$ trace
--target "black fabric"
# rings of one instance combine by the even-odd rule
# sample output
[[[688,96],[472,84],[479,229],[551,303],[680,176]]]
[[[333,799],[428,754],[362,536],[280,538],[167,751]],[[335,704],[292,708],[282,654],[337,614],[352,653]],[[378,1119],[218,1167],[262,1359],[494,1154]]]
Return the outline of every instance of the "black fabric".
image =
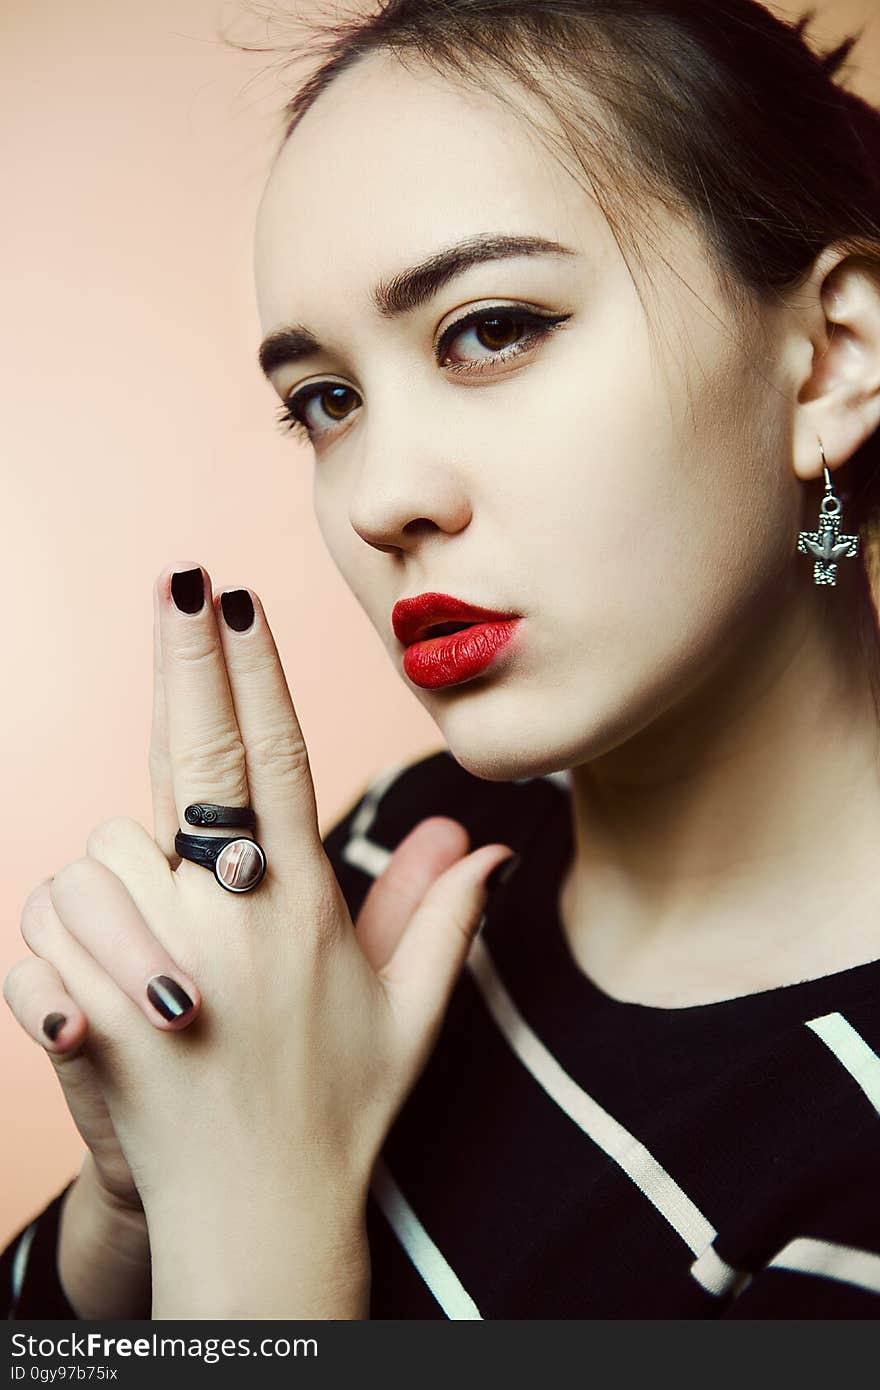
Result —
[[[366,1215],[372,1266],[371,1318],[726,1318],[876,1318],[880,1313],[880,960],[812,980],[706,1005],[665,1009],[617,1001],[598,987],[573,959],[558,915],[558,884],[573,849],[567,780],[560,776],[494,784],[474,778],[444,750],[377,778],[323,839],[353,917],[394,847],[426,815],[449,815],[467,827],[471,847],[501,841],[520,851],[523,863],[489,902],[485,925],[456,984],[435,1048],[389,1132],[373,1181]],[[58,1199],[40,1215],[15,1316],[51,1317],[58,1294],[52,1210]],[[13,1242],[0,1259],[0,1295],[9,1305]]]
[[[471,848],[498,840],[520,851],[523,863],[490,904],[481,938],[497,990],[488,994],[469,962],[460,976],[434,1052],[388,1135],[381,1158],[408,1207],[389,1222],[371,1191],[372,1318],[876,1318],[880,1313],[880,1058],[880,960],[809,981],[701,1006],[666,1009],[621,1002],[602,992],[574,961],[559,918],[557,889],[573,848],[568,786],[560,777],[491,784],[470,776],[445,750],[405,770],[384,792],[363,836],[390,851],[425,815],[450,814],[470,831]],[[334,862],[354,914],[373,876],[345,862],[361,803],[330,836]],[[856,1068],[868,1057],[874,1070],[860,1083],[807,1023],[826,1018],[857,1045]],[[690,1270],[707,1244],[728,1269],[729,1288],[711,1293]],[[548,1092],[541,1077],[557,1076],[584,1112],[586,1131]],[[837,1275],[770,1265],[774,1257],[798,1261],[806,1247],[809,1270],[824,1261]],[[405,1232],[413,1214],[424,1234],[411,1260],[397,1232]],[[677,1226],[654,1202],[665,1182]],[[427,1283],[437,1252],[453,1274]]]
[[[0,1255],[0,1304],[5,1310],[6,1320],[60,1319],[77,1319],[77,1314],[66,1298],[57,1272],[57,1243],[61,1207],[64,1196],[74,1182],[72,1178],[34,1219],[32,1238],[29,1234],[32,1222],[22,1230]],[[28,1246],[25,1276],[17,1300],[14,1296],[14,1263],[19,1241],[28,1234]]]

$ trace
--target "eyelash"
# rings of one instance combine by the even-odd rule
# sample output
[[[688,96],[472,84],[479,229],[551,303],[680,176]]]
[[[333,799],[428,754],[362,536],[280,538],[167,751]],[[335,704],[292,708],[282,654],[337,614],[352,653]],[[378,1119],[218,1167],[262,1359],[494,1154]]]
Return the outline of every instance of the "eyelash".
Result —
[[[451,325],[443,334],[437,348],[437,356],[441,358],[451,341],[472,327],[498,321],[525,325],[528,331],[524,338],[484,359],[479,365],[461,363],[449,364],[445,370],[455,373],[478,374],[502,362],[519,356],[535,343],[545,339],[554,330],[570,318],[570,314],[551,315],[539,314],[527,309],[511,306],[476,310]],[[318,383],[288,395],[278,409],[276,419],[283,432],[291,432],[298,438],[308,442],[319,436],[333,431],[333,427],[314,431],[294,413],[304,409],[312,399],[319,397],[342,383]]]

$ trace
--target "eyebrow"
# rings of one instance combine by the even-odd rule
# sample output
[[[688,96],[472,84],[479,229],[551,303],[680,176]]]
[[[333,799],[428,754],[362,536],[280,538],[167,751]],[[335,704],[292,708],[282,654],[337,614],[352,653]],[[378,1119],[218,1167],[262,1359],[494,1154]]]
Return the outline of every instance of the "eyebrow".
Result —
[[[578,255],[576,251],[551,239],[535,235],[483,234],[465,239],[433,254],[420,263],[378,283],[372,291],[371,301],[380,318],[390,319],[413,311],[428,301],[450,280],[472,266],[487,261],[519,256]],[[323,351],[322,345],[313,333],[301,324],[291,323],[270,333],[261,343],[258,354],[259,365],[267,378],[278,368]]]

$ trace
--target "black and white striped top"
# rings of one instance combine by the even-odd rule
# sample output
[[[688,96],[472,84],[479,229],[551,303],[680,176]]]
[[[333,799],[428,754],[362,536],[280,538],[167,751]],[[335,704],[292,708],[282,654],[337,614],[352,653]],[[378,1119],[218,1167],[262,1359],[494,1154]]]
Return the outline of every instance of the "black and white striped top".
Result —
[[[575,962],[559,921],[556,889],[572,850],[568,773],[494,784],[471,776],[444,750],[408,766],[386,768],[324,839],[353,916],[396,845],[426,815],[447,814],[467,826],[471,846],[502,841],[521,851],[522,864],[498,892],[456,985],[437,1044],[389,1133],[374,1174],[367,1213],[372,1263],[371,1317],[384,1319],[877,1318],[880,1312],[880,959],[817,979],[705,1005],[668,1009],[617,1001],[598,988]],[[0,1296],[15,1318],[73,1317],[54,1272],[57,1212],[63,1191],[10,1244],[0,1258]]]

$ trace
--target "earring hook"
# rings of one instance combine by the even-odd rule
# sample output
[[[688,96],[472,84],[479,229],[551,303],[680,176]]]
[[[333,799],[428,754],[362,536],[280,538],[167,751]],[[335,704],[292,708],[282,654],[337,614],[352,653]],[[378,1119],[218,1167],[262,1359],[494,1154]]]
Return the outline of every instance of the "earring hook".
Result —
[[[827,493],[832,491],[832,484],[831,479],[827,465],[824,449],[821,438],[817,435],[822,461],[825,478],[825,485]]]

